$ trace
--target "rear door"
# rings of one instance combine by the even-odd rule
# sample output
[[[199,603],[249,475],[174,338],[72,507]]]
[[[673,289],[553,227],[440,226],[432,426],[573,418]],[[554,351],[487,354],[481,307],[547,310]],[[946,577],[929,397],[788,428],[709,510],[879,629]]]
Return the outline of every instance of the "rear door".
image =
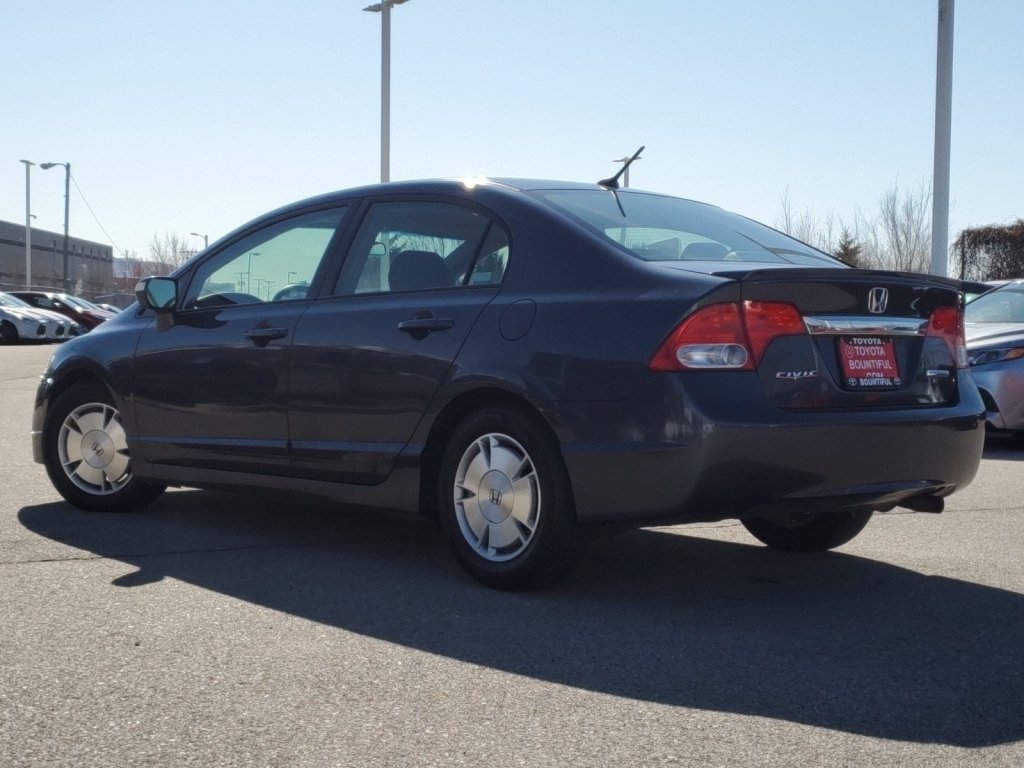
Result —
[[[292,358],[289,416],[293,464],[297,473],[308,478],[360,484],[378,484],[387,477],[448,372],[484,306],[497,294],[508,258],[509,244],[504,228],[486,211],[450,201],[420,199],[416,200],[380,200],[370,204],[352,242],[333,291],[310,306],[296,329]]]

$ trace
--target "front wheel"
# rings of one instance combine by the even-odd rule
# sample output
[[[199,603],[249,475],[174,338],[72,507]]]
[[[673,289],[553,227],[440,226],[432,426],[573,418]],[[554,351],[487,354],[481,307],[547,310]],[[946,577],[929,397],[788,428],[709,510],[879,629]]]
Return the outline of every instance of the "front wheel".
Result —
[[[873,511],[869,507],[839,512],[794,516],[789,522],[782,524],[759,518],[740,521],[753,536],[771,548],[794,552],[808,552],[828,550],[849,542],[863,530],[873,515]]]
[[[10,345],[17,344],[19,340],[19,336],[15,327],[9,321],[2,321],[0,324],[0,345]]]
[[[74,386],[56,398],[48,412],[43,431],[45,467],[53,485],[68,502],[80,508],[93,511],[132,511],[150,503],[164,491],[164,485],[138,479],[133,472],[125,432],[120,415],[107,388],[98,383],[82,383]]]
[[[552,584],[567,573],[575,561],[580,542],[568,477],[555,441],[532,416],[508,407],[495,407],[477,412],[461,423],[448,442],[441,461],[438,506],[442,524],[464,569],[480,582],[490,587],[512,590],[535,588]]]

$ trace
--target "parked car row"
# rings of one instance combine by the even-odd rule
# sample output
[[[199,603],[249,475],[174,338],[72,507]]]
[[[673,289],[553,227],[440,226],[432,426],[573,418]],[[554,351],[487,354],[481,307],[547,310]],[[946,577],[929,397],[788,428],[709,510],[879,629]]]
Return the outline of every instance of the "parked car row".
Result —
[[[47,342],[62,341],[85,333],[114,316],[117,311],[112,307],[102,307],[82,298],[63,293],[39,291],[20,291],[0,292],[0,344],[13,344],[30,341]]]

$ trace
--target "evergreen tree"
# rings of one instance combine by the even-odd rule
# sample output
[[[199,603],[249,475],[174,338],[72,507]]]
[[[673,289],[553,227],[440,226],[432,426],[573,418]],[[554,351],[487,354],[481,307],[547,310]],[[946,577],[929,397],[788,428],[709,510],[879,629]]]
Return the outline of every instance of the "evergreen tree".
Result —
[[[868,266],[863,251],[863,246],[857,242],[855,238],[848,228],[843,228],[841,235],[840,240],[833,255],[845,263],[852,267],[859,268],[865,268]]]

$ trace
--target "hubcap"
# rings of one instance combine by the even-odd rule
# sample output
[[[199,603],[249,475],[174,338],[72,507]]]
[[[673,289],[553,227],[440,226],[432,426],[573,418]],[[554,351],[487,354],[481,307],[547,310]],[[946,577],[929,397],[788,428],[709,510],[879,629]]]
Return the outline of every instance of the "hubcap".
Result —
[[[126,436],[118,411],[109,405],[98,403],[89,403],[80,406],[69,413],[62,424],[58,440],[58,451],[61,465],[66,476],[79,489],[93,495],[106,495],[117,492],[132,479]]]
[[[531,457],[519,443],[507,435],[492,433],[478,438],[467,447],[457,469],[454,484],[454,504],[460,530],[465,540],[477,554],[493,562],[508,561],[521,554],[533,538],[540,518],[541,498],[538,478]]]

